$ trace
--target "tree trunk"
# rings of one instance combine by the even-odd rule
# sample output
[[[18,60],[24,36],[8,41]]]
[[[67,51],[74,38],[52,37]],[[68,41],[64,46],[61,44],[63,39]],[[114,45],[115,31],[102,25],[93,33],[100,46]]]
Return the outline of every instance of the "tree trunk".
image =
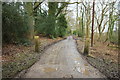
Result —
[[[53,2],[49,2],[48,5],[49,8],[48,13],[48,25],[50,26],[46,26],[49,28],[47,29],[49,37],[52,38],[56,37],[56,31],[55,33],[56,27],[55,29],[56,25],[55,27],[56,21],[56,16],[55,16],[57,9],[58,3]]]
[[[77,9],[76,14],[76,29],[80,30],[79,29],[78,17],[78,3],[76,3],[76,11]],[[79,36],[79,33],[77,31],[77,36]],[[78,1],[79,0],[77,0],[77,1]]]
[[[119,46],[119,49],[120,49],[120,16],[119,16],[119,19],[118,19],[118,46]],[[119,15],[120,15],[120,2],[118,3]],[[120,51],[120,50],[119,50]]]
[[[93,7],[92,20],[92,29],[91,33],[92,31],[91,36],[91,47],[93,47],[93,42],[94,32],[93,28],[94,30],[94,11],[95,1],[93,1]]]
[[[88,55],[89,53],[89,38],[86,38],[85,42],[84,55]]]
[[[76,22],[76,28],[78,28],[78,2],[76,6],[77,11]]]
[[[89,41],[90,43],[89,38],[89,32],[90,20],[90,10],[88,6],[86,17],[87,17],[87,19],[86,24],[87,22],[86,27],[86,35],[85,44],[84,51],[84,55],[88,55],[89,53]]]
[[[84,38],[84,10],[83,8],[82,17],[82,35]]]
[[[27,19],[29,28],[28,37],[30,41],[33,41],[34,31],[34,23],[33,10],[33,6],[32,2],[26,2],[28,3],[24,3],[25,12],[26,12],[28,16]]]
[[[32,16],[31,15],[28,19],[29,25],[28,23],[29,27],[29,38],[32,42],[34,35],[34,17]]]

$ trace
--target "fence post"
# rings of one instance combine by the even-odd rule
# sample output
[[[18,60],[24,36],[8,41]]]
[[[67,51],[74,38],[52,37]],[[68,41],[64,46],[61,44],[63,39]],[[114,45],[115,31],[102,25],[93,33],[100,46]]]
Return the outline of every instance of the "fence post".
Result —
[[[39,36],[34,36],[35,42],[35,52],[39,52]]]

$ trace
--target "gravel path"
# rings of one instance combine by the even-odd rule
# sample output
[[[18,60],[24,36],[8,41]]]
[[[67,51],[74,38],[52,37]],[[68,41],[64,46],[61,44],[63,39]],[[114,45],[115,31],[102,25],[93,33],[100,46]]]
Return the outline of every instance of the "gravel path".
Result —
[[[106,76],[103,75],[96,69],[89,64],[87,62],[79,53],[77,50],[75,40],[73,40],[72,36],[69,36],[67,39],[59,42],[54,45],[53,45],[45,51],[45,52],[41,57],[41,59],[30,68],[28,70],[23,77],[24,78],[102,78]]]

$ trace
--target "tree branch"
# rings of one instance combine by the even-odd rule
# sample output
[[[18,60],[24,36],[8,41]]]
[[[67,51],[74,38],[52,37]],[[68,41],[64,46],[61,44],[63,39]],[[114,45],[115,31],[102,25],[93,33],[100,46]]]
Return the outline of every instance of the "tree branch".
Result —
[[[34,10],[38,8],[40,4],[41,5],[45,0],[41,1],[43,2],[39,2],[39,4],[34,7]]]

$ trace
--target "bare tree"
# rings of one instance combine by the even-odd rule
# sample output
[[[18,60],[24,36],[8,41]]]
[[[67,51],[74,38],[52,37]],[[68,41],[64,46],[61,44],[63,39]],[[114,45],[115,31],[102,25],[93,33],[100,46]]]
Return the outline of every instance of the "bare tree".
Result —
[[[88,55],[89,53],[89,42],[90,44],[89,33],[90,33],[89,29],[91,21],[90,19],[91,17],[90,13],[91,7],[89,1],[87,4],[87,1],[85,5],[83,2],[83,5],[85,9],[86,23],[86,30],[85,43],[84,51],[84,55]]]
[[[115,7],[114,6],[116,2],[113,2],[109,4],[110,9],[109,12],[109,25],[107,34],[107,38],[106,41],[109,39],[111,41],[113,34],[113,30],[115,26],[113,25],[115,25],[115,21],[119,20],[118,19],[118,15],[115,14]]]
[[[98,8],[100,12],[96,12],[97,14],[95,17],[95,18],[97,22],[97,27],[98,25],[97,29],[98,27],[99,36],[98,40],[102,39],[101,38],[102,32],[104,31],[105,27],[105,25],[104,26],[103,28],[102,26],[103,22],[106,18],[105,19],[106,14],[109,10],[109,8],[108,3],[104,3],[104,1],[102,2],[100,2],[100,7],[98,7]],[[103,24],[108,24],[106,23],[109,21],[106,20],[107,21]],[[100,9],[101,9],[101,10],[100,11]],[[98,14],[99,13],[101,14]]]

